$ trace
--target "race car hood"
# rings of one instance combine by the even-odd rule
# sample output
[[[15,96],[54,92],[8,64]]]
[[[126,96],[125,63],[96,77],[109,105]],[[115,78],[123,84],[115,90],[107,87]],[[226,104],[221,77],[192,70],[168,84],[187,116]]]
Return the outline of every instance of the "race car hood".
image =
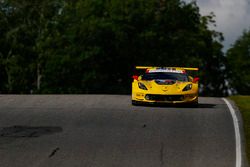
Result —
[[[193,84],[190,82],[182,82],[178,81],[162,80],[154,80],[148,81],[142,80],[138,82],[140,82],[144,84],[147,88],[149,92],[159,93],[160,94],[164,93],[171,94],[184,92],[182,90],[189,84]]]

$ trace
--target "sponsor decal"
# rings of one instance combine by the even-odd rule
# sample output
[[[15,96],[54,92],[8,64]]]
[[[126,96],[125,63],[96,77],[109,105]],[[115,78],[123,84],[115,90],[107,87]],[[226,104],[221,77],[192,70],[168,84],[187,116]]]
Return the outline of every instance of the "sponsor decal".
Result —
[[[149,73],[162,72],[177,73],[184,73],[184,71],[183,70],[179,70],[168,68],[156,68],[158,69],[153,69],[146,71]]]

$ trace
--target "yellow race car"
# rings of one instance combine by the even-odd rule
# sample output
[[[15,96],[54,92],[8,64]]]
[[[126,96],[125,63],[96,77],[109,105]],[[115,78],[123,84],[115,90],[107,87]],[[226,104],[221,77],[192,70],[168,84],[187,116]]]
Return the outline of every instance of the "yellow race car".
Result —
[[[132,104],[137,105],[143,103],[168,103],[175,104],[179,103],[198,104],[198,86],[199,78],[196,77],[194,78],[188,75],[187,71],[198,71],[198,68],[173,67],[151,67],[137,66],[136,69],[139,70],[143,70],[143,73],[140,75],[134,75],[132,85]]]

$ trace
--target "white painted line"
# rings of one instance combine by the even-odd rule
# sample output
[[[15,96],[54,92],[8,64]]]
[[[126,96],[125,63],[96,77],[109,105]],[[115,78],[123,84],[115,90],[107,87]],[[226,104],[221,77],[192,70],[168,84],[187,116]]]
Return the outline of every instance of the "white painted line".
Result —
[[[229,101],[225,98],[222,98],[227,105],[229,109],[233,119],[235,133],[236,147],[236,167],[241,167],[242,160],[241,149],[241,139],[240,132],[239,128],[238,119],[236,115],[236,113]]]

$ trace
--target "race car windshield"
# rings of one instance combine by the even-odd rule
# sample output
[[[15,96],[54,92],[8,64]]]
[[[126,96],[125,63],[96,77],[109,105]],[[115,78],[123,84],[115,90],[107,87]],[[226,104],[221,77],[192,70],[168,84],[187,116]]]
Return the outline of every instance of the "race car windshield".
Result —
[[[156,79],[163,80],[172,80],[184,82],[188,82],[189,80],[187,74],[179,73],[173,73],[159,72],[155,72],[153,73],[146,73],[142,76],[142,80],[158,80]]]

